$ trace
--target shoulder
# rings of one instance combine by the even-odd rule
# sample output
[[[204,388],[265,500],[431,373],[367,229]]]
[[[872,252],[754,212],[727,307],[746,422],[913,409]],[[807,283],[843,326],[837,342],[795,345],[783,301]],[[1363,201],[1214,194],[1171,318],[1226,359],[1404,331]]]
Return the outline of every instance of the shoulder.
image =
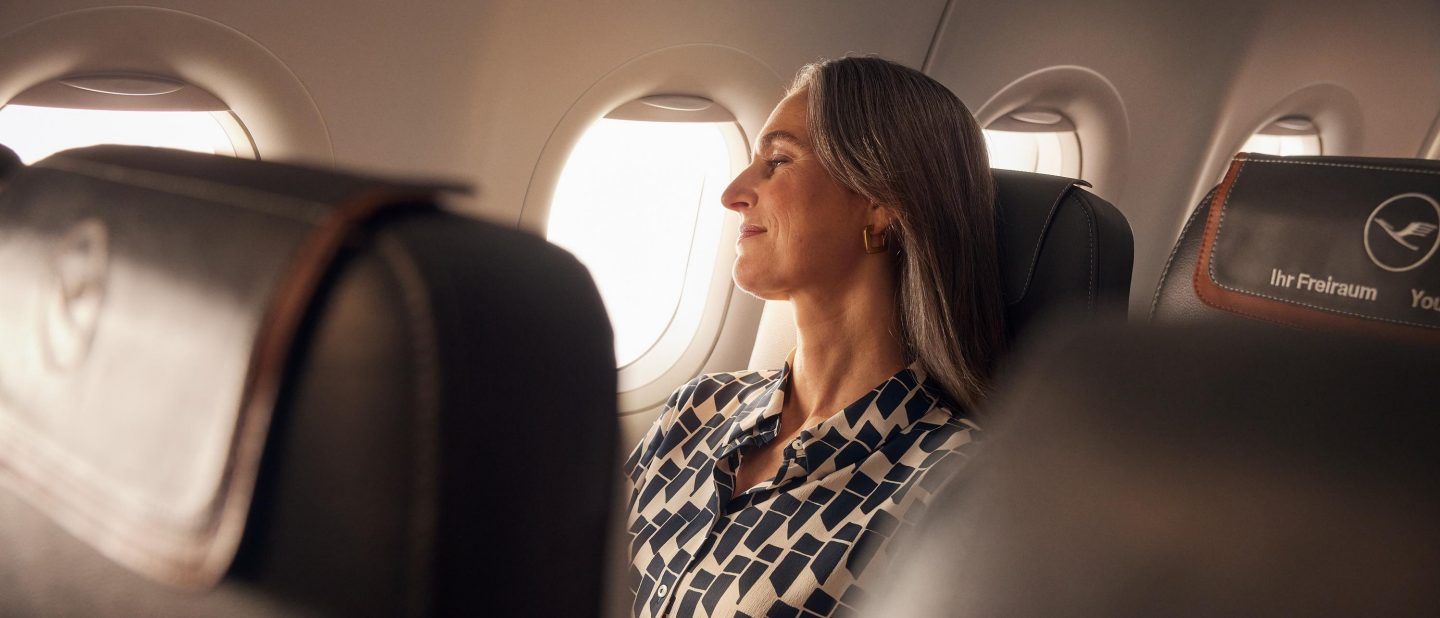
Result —
[[[950,399],[941,397],[924,419],[935,426],[929,430],[928,440],[933,447],[967,452],[981,437],[981,428],[969,414],[967,410]]]
[[[909,452],[901,458],[916,469],[916,482],[925,502],[943,486],[953,480],[975,455],[984,440],[981,428],[970,416],[966,410],[947,397],[940,397],[916,427],[918,435]]]

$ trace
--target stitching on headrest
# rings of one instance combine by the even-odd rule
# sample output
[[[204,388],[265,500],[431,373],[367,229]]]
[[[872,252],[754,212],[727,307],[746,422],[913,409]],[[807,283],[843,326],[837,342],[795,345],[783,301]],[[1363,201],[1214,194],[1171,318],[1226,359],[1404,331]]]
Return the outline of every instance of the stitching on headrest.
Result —
[[[1306,165],[1326,167],[1334,167],[1371,170],[1414,173],[1432,175],[1440,175],[1440,170],[1431,170],[1357,164],[1338,163],[1319,161],[1303,161],[1280,159],[1261,159],[1247,158],[1246,163],[1271,163],[1295,165]]]
[[[1087,313],[1093,314],[1095,308],[1096,292],[1097,285],[1096,281],[1098,265],[1097,236],[1098,231],[1095,224],[1094,207],[1084,193],[1078,193],[1077,199],[1081,206],[1081,211],[1085,218],[1087,237],[1087,254],[1089,267],[1087,289]]]
[[[1212,216],[1217,216],[1214,238],[1209,244],[1209,253],[1206,260],[1206,270],[1212,283],[1225,287],[1217,281],[1214,270],[1214,253],[1223,232],[1227,207],[1235,192],[1236,188],[1240,183],[1245,168],[1250,161],[1248,158],[1241,160],[1229,187],[1225,192],[1225,197],[1219,208],[1219,213],[1212,213]],[[1201,296],[1201,300],[1209,304],[1208,300]],[[1199,273],[1197,268],[1197,278]]]
[[[415,385],[416,405],[413,411],[417,425],[414,445],[415,481],[411,489],[416,505],[411,514],[407,603],[417,616],[429,610],[425,584],[430,581],[434,554],[435,522],[439,508],[439,488],[433,480],[439,477],[440,461],[440,397],[441,379],[439,370],[438,333],[424,277],[411,252],[393,233],[377,236],[376,243],[381,263],[385,265],[402,290],[402,302],[411,336],[410,351],[415,362],[417,377]]]
[[[1035,248],[1027,268],[1026,277],[1020,293],[1014,301],[1006,304],[1011,305],[1018,305],[1027,296],[1039,258],[1054,219],[1059,207],[1077,186],[1072,181],[1059,195],[1055,202],[1051,206],[1042,226],[1040,236],[1035,244]]]

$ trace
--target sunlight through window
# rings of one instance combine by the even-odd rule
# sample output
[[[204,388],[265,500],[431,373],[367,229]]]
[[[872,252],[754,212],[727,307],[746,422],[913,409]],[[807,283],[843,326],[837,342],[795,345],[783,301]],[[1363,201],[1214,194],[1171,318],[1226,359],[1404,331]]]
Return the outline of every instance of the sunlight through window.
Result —
[[[1016,112],[999,119],[984,130],[984,134],[992,168],[1041,173],[1078,178],[1081,172],[1080,143],[1072,124],[1062,115],[1052,112]]]
[[[562,172],[552,204],[547,231],[548,239],[572,252],[588,267],[601,293],[614,329],[617,364],[622,367],[645,355],[670,328],[695,333],[711,281],[724,213],[719,197],[731,178],[731,159],[726,132],[739,133],[733,122],[654,122],[603,118],[590,127],[575,147]]]
[[[1240,152],[1246,152],[1282,156],[1311,156],[1323,154],[1322,142],[1317,128],[1313,122],[1306,118],[1298,117],[1286,117],[1274,122],[1252,135],[1241,148]]]
[[[11,104],[0,109],[0,142],[15,151],[26,164],[32,163],[62,150],[101,144],[135,145],[169,148],[231,156],[255,156],[247,139],[234,140],[237,131],[244,133],[231,112],[187,111],[122,111],[39,107]]]

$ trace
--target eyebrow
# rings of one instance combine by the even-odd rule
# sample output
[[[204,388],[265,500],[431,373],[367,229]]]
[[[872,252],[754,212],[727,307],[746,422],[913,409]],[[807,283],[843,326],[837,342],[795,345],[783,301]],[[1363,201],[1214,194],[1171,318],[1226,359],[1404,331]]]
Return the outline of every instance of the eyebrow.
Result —
[[[786,131],[780,130],[775,130],[766,134],[760,139],[757,153],[765,150],[772,146],[774,142],[782,140],[791,142],[797,145],[804,144],[796,136]]]

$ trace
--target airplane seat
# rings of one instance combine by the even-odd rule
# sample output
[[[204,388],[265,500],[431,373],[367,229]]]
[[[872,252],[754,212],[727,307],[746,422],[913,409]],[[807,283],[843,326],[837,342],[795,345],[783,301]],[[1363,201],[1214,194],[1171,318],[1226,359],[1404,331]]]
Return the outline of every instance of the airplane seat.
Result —
[[[1434,448],[1440,433],[1433,385],[1440,349],[1410,341],[1380,346],[1373,335],[1353,332],[1320,334],[1251,324],[1107,327],[1054,337],[1022,357],[1010,381],[996,395],[986,444],[941,492],[917,529],[889,586],[877,590],[868,615],[891,617],[1070,616],[1332,616],[1440,614],[1440,531],[1440,456]]]
[[[1256,321],[1311,330],[1354,329],[1435,340],[1440,330],[1440,262],[1434,256],[1440,237],[1440,161],[1346,157],[1279,157],[1242,153],[1234,159],[1224,179],[1200,204],[1188,220],[1163,271],[1152,302],[1149,320],[1160,325],[1210,321],[1236,323]]]
[[[437,206],[437,189],[288,165],[156,149],[107,146],[63,152],[20,170],[0,192],[0,413],[0,615],[312,616],[351,615],[592,615],[598,612],[617,427],[612,338],[601,300],[585,269],[568,254],[530,235],[448,213]]]
[[[1240,155],[1183,231],[1155,297],[1150,326],[1053,333],[1017,355],[1015,369],[992,398],[987,443],[936,500],[892,586],[876,602],[886,616],[1051,615],[1055,616],[1434,615],[1440,612],[1440,593],[1432,584],[1440,575],[1440,459],[1433,446],[1440,435],[1433,384],[1439,363],[1440,269],[1433,261],[1440,222],[1440,162],[1411,160]]]
[[[995,169],[997,229],[1007,334],[1011,341],[1022,339],[1029,330],[1049,319],[1125,318],[1133,263],[1133,237],[1127,220],[1114,206],[1085,189],[1090,185],[1082,180],[1042,174]],[[787,302],[767,302],[749,367],[758,369],[778,367],[795,344],[793,319]]]
[[[996,186],[996,202],[1001,256],[1000,265],[1005,298],[1007,331],[1014,341],[1047,317],[1124,318],[1127,310],[1133,261],[1133,237],[1127,220],[1114,206],[1085,189],[1089,184],[1082,180],[1032,173],[993,169]]]

